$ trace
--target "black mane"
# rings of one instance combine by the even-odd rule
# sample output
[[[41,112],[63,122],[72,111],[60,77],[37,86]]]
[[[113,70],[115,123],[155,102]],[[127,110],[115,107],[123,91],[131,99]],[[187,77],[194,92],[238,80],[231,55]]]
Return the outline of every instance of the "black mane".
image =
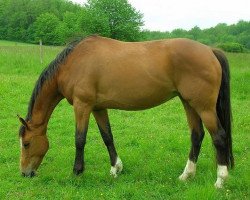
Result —
[[[75,47],[81,40],[82,39],[71,42],[60,54],[57,55],[57,56],[43,71],[40,75],[36,83],[34,88],[29,102],[28,111],[26,118],[26,121],[31,120],[32,116],[32,112],[36,99],[42,88],[42,87],[46,81],[51,80],[53,77],[57,72],[59,68],[61,63],[63,63],[69,54],[73,51]],[[23,126],[21,126],[19,133],[21,136],[24,132],[25,130],[25,127]]]

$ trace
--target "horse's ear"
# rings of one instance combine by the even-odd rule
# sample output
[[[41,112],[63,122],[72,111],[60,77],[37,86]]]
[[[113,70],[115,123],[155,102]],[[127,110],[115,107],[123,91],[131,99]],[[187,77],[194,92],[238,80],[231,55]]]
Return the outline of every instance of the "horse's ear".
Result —
[[[22,125],[27,129],[29,129],[27,122],[21,117],[18,115],[17,116]]]

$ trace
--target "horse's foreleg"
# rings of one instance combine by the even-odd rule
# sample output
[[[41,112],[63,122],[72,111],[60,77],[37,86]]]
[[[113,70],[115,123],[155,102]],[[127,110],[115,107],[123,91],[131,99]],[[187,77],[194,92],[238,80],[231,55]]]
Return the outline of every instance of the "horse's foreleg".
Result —
[[[91,111],[91,107],[87,104],[82,102],[79,100],[75,100],[74,103],[74,108],[76,123],[75,143],[76,150],[74,167],[73,170],[74,174],[78,175],[84,171],[84,149],[86,141],[86,137],[88,128],[89,119]]]
[[[100,131],[102,138],[108,150],[110,158],[111,166],[110,174],[115,177],[117,177],[117,174],[122,171],[123,166],[121,161],[117,154],[114,144],[113,137],[111,130],[111,127],[109,121],[107,110],[102,110],[98,111],[93,111],[93,113]]]
[[[182,101],[186,112],[188,124],[191,131],[191,147],[188,160],[185,168],[183,172],[179,177],[179,179],[184,181],[191,176],[194,176],[196,172],[196,162],[197,162],[200,151],[201,146],[204,135],[204,131],[202,123],[200,118],[196,111],[186,102],[184,100]]]

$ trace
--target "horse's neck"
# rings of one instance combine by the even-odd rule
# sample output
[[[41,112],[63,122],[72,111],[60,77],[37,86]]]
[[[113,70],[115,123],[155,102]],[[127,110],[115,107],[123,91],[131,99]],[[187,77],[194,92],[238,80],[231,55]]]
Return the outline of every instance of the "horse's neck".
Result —
[[[45,83],[42,87],[41,91],[40,92],[36,98],[33,109],[32,110],[32,119],[31,119],[33,127],[38,127],[42,126],[47,127],[48,122],[51,115],[54,109],[60,101],[62,98],[58,91],[57,85],[55,80],[52,80],[48,82],[50,83]]]

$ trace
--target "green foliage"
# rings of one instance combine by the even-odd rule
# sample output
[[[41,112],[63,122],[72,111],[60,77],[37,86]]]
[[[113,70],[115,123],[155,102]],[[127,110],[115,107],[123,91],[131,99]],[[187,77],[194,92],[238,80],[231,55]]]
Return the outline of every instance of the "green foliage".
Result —
[[[63,45],[76,37],[83,37],[88,35],[95,34],[121,40],[129,41],[153,40],[171,38],[187,38],[195,40],[211,46],[221,46],[226,51],[233,51],[241,52],[246,49],[250,50],[250,21],[240,21],[236,24],[230,25],[223,23],[218,24],[214,27],[202,30],[197,25],[190,30],[176,29],[171,32],[166,32],[142,30],[143,23],[143,14],[132,7],[128,0],[90,0],[83,6],[75,4],[70,1],[66,0],[0,0],[0,39],[25,42],[37,43],[41,37],[44,44],[57,45]],[[239,44],[236,49],[236,43]]]
[[[249,88],[250,76],[250,54],[240,53],[234,54],[228,53],[231,72],[232,100],[232,106],[234,122],[233,129],[233,146],[236,163],[235,169],[230,171],[230,175],[224,189],[216,190],[213,186],[216,176],[215,158],[210,135],[206,134],[203,142],[200,156],[198,161],[196,177],[184,183],[177,180],[185,165],[190,147],[190,136],[184,110],[180,100],[176,98],[158,107],[144,111],[130,112],[115,110],[109,110],[111,123],[117,150],[124,164],[124,172],[116,179],[111,178],[109,174],[110,166],[108,153],[93,118],[91,116],[85,152],[86,170],[83,175],[77,177],[72,174],[74,159],[74,135],[75,121],[72,107],[64,100],[57,107],[50,120],[48,128],[48,135],[50,142],[50,148],[38,171],[38,176],[33,178],[25,178],[20,175],[19,166],[20,146],[18,136],[19,122],[16,117],[17,113],[25,117],[30,96],[36,80],[45,67],[62,49],[58,47],[44,47],[44,65],[40,65],[39,52],[39,47],[35,45],[24,46],[23,44],[0,41],[0,134],[0,170],[0,178],[1,182],[0,193],[1,200],[24,199],[84,199],[88,200],[105,199],[113,200],[120,199],[188,199],[192,200],[235,199],[249,199],[249,187],[250,183],[249,172],[250,161],[249,156],[250,108],[249,104],[250,98]]]
[[[172,39],[173,38],[178,38],[176,37],[181,38],[187,37],[187,33],[189,33],[185,30],[180,28],[178,29],[176,29],[172,31],[170,35]]]
[[[200,39],[202,34],[202,30],[197,26],[196,26],[190,30],[189,33],[190,34],[192,35],[192,39],[197,40],[199,40]]]
[[[79,19],[79,15],[83,12],[79,12],[75,13],[67,11],[68,12],[65,12],[63,16],[62,29],[65,32],[61,33],[64,36],[63,41],[67,41],[68,39],[77,37],[82,35],[82,31],[79,25],[78,21]]]
[[[128,41],[135,41],[140,39],[141,37],[140,32],[140,28],[143,24],[142,18],[143,16],[140,12],[136,11],[128,2],[128,0],[89,0],[87,6],[88,9],[91,10],[98,19],[104,18],[109,28],[110,33],[110,37],[116,39]]]
[[[45,14],[41,14],[36,20],[33,25],[34,31],[34,37],[36,41],[39,41],[41,38],[43,42],[47,44],[60,44],[61,42],[59,37],[63,31],[62,29],[64,28],[61,24],[61,22],[58,17],[57,18],[54,14],[46,13]]]
[[[34,31],[33,27],[34,23],[40,15],[47,13],[54,15],[61,20],[63,19],[63,14],[67,11],[75,13],[81,10],[81,7],[70,2],[63,0],[17,0],[19,1],[13,0],[0,0],[0,39],[19,41],[28,42],[34,42]],[[59,39],[54,43],[59,43],[57,42],[61,40]]]
[[[122,40],[131,41],[140,40],[140,28],[143,24],[142,19],[142,15],[129,4],[127,0],[90,0],[87,5],[81,6],[65,0],[4,0],[0,0],[0,39],[20,41],[37,43],[38,39],[42,39],[45,44],[62,45],[72,38],[79,36],[84,36],[92,34],[96,34]]]
[[[246,31],[242,31],[237,37],[237,42],[241,44],[245,47],[249,49],[250,49],[250,30],[248,30]],[[250,29],[250,27],[248,28]]]
[[[216,46],[221,48],[226,51],[233,52],[231,51],[238,52],[242,52],[246,49],[250,49],[250,21],[246,22],[247,21],[239,21],[237,24],[229,25],[222,23],[214,27],[202,30],[197,26],[188,31],[181,29],[176,29],[171,32],[165,32],[145,31],[143,32],[144,36],[143,40],[159,39],[166,38],[187,38],[199,41],[207,45]]]
[[[145,41],[152,40],[156,40],[170,38],[170,33],[168,32],[152,31],[148,31],[146,30],[142,32],[143,38],[143,40],[147,40]]]
[[[243,45],[242,45],[238,43],[231,43],[227,42],[229,43],[224,43],[217,45],[217,47],[225,51],[229,52],[240,53],[244,52],[244,48]]]
[[[108,24],[108,18],[104,13],[100,12],[95,12],[95,10],[91,9],[86,9],[83,13],[82,11],[79,17],[79,24],[82,31],[83,29],[84,35],[98,34],[103,36],[110,37],[110,28]]]

